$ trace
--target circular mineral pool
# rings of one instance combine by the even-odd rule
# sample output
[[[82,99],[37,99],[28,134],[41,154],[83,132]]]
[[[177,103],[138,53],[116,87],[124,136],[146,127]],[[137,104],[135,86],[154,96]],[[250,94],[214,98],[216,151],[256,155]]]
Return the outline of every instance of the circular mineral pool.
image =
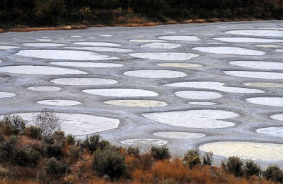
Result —
[[[157,64],[158,66],[165,67],[181,68],[194,68],[201,67],[203,66],[198,64],[182,63],[161,63]]]
[[[110,101],[103,102],[106,104],[118,106],[137,107],[160,107],[167,106],[167,104],[165,102],[149,100],[112,100]]]
[[[132,42],[145,43],[154,42],[152,43],[159,42],[165,42],[163,40],[159,40],[149,39],[134,39],[132,40],[128,40]]]
[[[166,43],[149,43],[147,44],[141,45],[141,47],[143,47],[155,49],[174,49],[182,46],[180,44]]]
[[[167,40],[183,41],[187,41],[191,42],[194,41],[192,42],[196,41],[200,41],[200,39],[198,37],[194,36],[162,36],[157,38]]]
[[[145,145],[160,146],[165,145],[169,142],[167,141],[166,141],[158,139],[129,139],[121,141],[122,144],[124,144],[132,146],[140,146]]]
[[[57,78],[59,79],[54,79],[50,81],[53,83],[63,85],[95,85],[108,85],[115,84],[118,82],[115,80],[110,79],[96,78]]]
[[[164,112],[150,113],[142,114],[144,117],[154,121],[172,126],[191,128],[222,128],[231,127],[235,125],[235,123],[228,121],[224,120],[227,119],[234,118],[239,116],[239,115],[235,113],[230,111],[220,110],[190,110],[186,111],[180,111]]]
[[[277,62],[260,61],[232,61],[228,63],[230,63],[230,64],[242,67],[253,68],[251,69],[268,70],[283,70],[283,63]]]
[[[0,98],[7,98],[11,97],[16,96],[14,93],[6,92],[0,92]]]
[[[83,50],[93,51],[104,52],[115,52],[122,53],[127,52],[131,52],[134,50],[128,49],[119,48],[105,47],[64,47],[67,49]]]
[[[244,85],[252,87],[256,87],[269,88],[282,88],[283,86],[283,84],[278,83],[274,83],[260,82],[254,82],[250,83],[244,83]]]
[[[48,43],[44,42],[46,43],[27,43],[23,44],[24,46],[37,47],[55,47],[62,46],[65,44],[52,43]]]
[[[148,78],[156,79],[161,78],[174,78],[185,77],[188,75],[184,73],[183,72],[167,70],[136,70],[134,71],[130,71],[124,72],[124,75],[133,77]]]
[[[283,114],[274,114],[276,115],[272,115],[271,118],[276,120],[283,121]]]
[[[129,54],[129,55],[134,57],[146,59],[159,60],[174,61],[178,61],[187,60],[191,59],[195,57],[196,57],[200,56],[196,54],[187,53],[163,52],[165,53],[161,52],[154,53],[154,52],[152,53],[135,53]]]
[[[12,46],[5,46],[1,45],[3,46],[0,45],[0,50],[7,50],[19,48],[20,47]]]
[[[254,97],[252,98],[247,98],[246,101],[250,103],[261,105],[264,105],[278,107],[283,107],[283,97]]]
[[[244,88],[238,87],[228,87],[223,85],[225,85],[224,83],[208,81],[200,81],[196,82],[182,82],[167,84],[164,86],[175,87],[191,88],[202,89],[208,89],[215,90],[232,93],[264,93],[264,91],[255,89]]]
[[[34,86],[26,88],[29,90],[36,91],[49,92],[53,92],[60,91],[61,89],[60,87],[46,86]]]
[[[283,42],[283,40],[277,39],[266,39],[256,38],[240,37],[226,37],[222,38],[212,38],[219,41],[231,42],[238,43],[274,43]]]
[[[63,68],[54,67],[44,66],[35,66],[25,65],[22,65],[18,66],[12,66],[0,67],[0,72],[18,74],[25,74],[44,75],[60,75],[77,74],[88,74],[85,72],[83,72],[79,70]]]
[[[76,42],[72,44],[79,45],[85,45],[90,46],[105,47],[119,47],[122,45],[118,44],[105,42]]]
[[[73,106],[81,104],[80,102],[71,100],[41,100],[43,101],[39,101],[36,103],[44,105],[57,106]]]
[[[188,104],[194,105],[198,105],[207,106],[215,105],[218,103],[210,102],[188,102]]]
[[[111,89],[93,89],[83,90],[83,92],[88,94],[101,96],[116,97],[149,97],[158,96],[158,93],[152,91],[140,89],[127,89],[113,88]]]
[[[226,157],[226,158],[234,156],[241,157],[239,158],[246,159],[260,161],[272,162],[283,161],[283,144],[264,143],[248,142],[244,142],[222,141],[224,142],[220,142],[208,143],[203,145],[198,148],[202,151],[207,152],[213,152],[214,155]]]
[[[207,136],[204,134],[198,133],[182,132],[157,132],[153,134],[153,135],[164,138],[183,139],[197,139]]]
[[[121,64],[111,63],[101,63],[85,62],[50,62],[50,64],[61,66],[69,66],[73,67],[92,68],[112,68],[125,66]]]
[[[118,59],[114,57],[110,57],[106,55],[103,55],[91,52],[84,51],[66,50],[21,50],[15,55],[21,56],[35,58],[47,59],[62,60],[84,60],[82,61],[89,60],[103,60]]]
[[[257,133],[263,134],[267,135],[272,136],[283,138],[283,127],[269,127],[267,128],[261,128],[256,130]]]
[[[246,71],[224,71],[225,74],[237,77],[253,78],[260,79],[283,79],[283,73],[277,72],[262,72]]]
[[[266,53],[262,51],[261,51],[246,49],[238,47],[196,47],[192,49],[198,51],[210,53],[217,54],[222,54],[239,55],[265,55]]]
[[[204,91],[179,91],[175,93],[176,96],[187,99],[206,100],[209,99],[216,99],[222,97],[222,95],[218,93],[214,92]]]
[[[283,31],[277,30],[234,30],[232,31],[226,31],[226,33],[230,34],[243,35],[248,36],[252,36],[269,37],[283,37]]]

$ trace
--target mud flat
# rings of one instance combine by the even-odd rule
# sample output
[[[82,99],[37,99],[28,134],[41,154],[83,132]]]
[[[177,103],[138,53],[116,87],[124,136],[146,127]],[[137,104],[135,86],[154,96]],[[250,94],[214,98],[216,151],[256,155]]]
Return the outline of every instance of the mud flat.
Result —
[[[44,31],[0,34],[0,115],[19,114],[31,124],[36,113],[45,109],[57,112],[62,122],[62,129],[81,138],[97,133],[114,144],[125,146],[139,146],[142,151],[146,151],[153,145],[167,145],[172,153],[181,156],[189,149],[198,148],[204,153],[210,151],[214,152],[215,164],[230,156],[238,156],[244,159],[254,160],[263,166],[277,164],[283,168],[283,141],[282,137],[283,127],[283,73],[283,21],[261,21],[259,22],[246,22],[168,25],[149,27],[103,27],[78,30]]]

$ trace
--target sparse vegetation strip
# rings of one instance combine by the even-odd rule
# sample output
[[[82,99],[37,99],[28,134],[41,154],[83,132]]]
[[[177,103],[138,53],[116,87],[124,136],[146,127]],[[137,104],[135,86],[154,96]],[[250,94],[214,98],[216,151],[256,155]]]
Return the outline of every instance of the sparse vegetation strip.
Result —
[[[197,22],[209,22],[233,20],[254,20],[283,19],[283,6],[282,1],[276,0],[185,0],[94,0],[28,0],[2,0],[0,3],[0,29],[0,33],[6,30],[11,31],[51,30],[64,29],[81,29],[90,26],[99,26],[103,25],[108,26],[118,25],[129,26],[146,26],[162,24]]]
[[[252,183],[256,184],[283,183],[283,171],[277,166],[269,166],[264,172],[254,161],[243,161],[237,157],[229,157],[227,161],[223,161],[220,167],[212,166],[213,158],[213,153],[209,152],[201,156],[199,150],[190,150],[181,158],[173,157],[166,146],[161,147],[153,146],[148,152],[140,154],[139,148],[130,147],[126,148],[111,145],[107,140],[102,140],[99,135],[93,135],[88,137],[84,140],[76,140],[74,136],[70,135],[66,136],[64,132],[60,131],[60,122],[55,112],[43,111],[37,115],[34,119],[36,126],[32,126],[26,127],[25,120],[18,116],[5,116],[0,122],[0,183],[5,184],[14,184],[18,183],[25,184],[47,183],[62,184],[84,183],[89,184],[124,183],[130,183],[137,184],[141,183],[150,184],[162,184],[167,183],[171,184],[190,183],[198,184],[203,183],[211,184],[215,183],[220,184],[224,183],[231,184],[243,184]]]

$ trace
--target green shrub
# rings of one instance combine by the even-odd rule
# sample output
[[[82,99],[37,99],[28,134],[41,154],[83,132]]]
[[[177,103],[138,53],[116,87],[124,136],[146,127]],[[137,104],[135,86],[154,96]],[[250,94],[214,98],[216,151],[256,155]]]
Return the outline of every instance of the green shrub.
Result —
[[[69,134],[68,134],[66,138],[66,140],[65,140],[67,145],[74,145],[76,141],[74,136]]]
[[[101,139],[100,135],[95,135],[88,137],[87,135],[86,139],[80,144],[82,145],[80,145],[82,149],[85,149],[92,152],[97,150],[99,145],[100,137]]]
[[[0,121],[0,125],[3,133],[5,135],[11,136],[9,135],[16,135],[20,133],[23,133],[25,128],[25,123],[23,119],[21,117],[13,115],[14,116],[7,115],[3,117],[4,118]]]
[[[247,178],[254,175],[257,176],[259,176],[261,172],[261,170],[259,166],[254,162],[253,161],[250,161],[246,162],[243,169],[244,173],[245,174]]]
[[[151,153],[155,161],[156,160],[161,160],[168,159],[172,156],[171,155],[168,148],[166,146],[160,147],[152,146],[151,149]]]
[[[4,117],[2,121],[2,123],[6,124],[6,130],[7,135],[17,134],[19,133],[23,133],[25,129],[25,122],[20,116],[14,115],[8,115],[4,116]]]
[[[42,130],[39,128],[35,126],[29,126],[31,127],[27,127],[25,130],[25,136],[29,137],[30,138],[40,140],[42,138],[41,133],[42,135]]]
[[[113,179],[119,178],[123,176],[126,176],[128,172],[127,173],[127,168],[125,164],[125,156],[112,149],[107,149],[105,150],[98,150],[93,153],[92,168],[101,176],[105,176],[105,175]]]
[[[13,137],[15,136],[11,137],[9,137],[11,138],[7,140],[0,144],[0,159],[4,162],[9,161],[13,161],[15,152],[16,152],[16,147],[17,137]]]
[[[59,161],[55,158],[53,157],[49,159],[46,165],[45,169],[47,173],[53,175],[57,175],[59,176],[69,172],[69,170],[68,166],[64,163],[60,161]]]
[[[114,146],[110,144],[111,143],[105,140],[101,140],[99,143],[98,149],[105,150],[103,149],[108,149],[109,148]],[[118,150],[122,148],[120,147],[117,148]]]
[[[65,138],[65,132],[63,131],[57,130],[59,131],[55,131],[52,136],[52,137],[56,142],[60,142],[64,140],[65,140],[66,136]]]
[[[99,149],[104,150],[102,149],[106,149],[105,148],[110,146],[110,143],[109,142],[104,140],[100,141],[101,138],[100,135],[92,135],[94,136],[87,137],[80,145],[82,149],[85,149],[89,151],[93,152]]]
[[[11,124],[5,124],[2,129],[3,129],[3,134],[8,136],[12,135],[16,135],[20,132],[16,129],[16,127]]]
[[[201,164],[201,162],[200,153],[198,149],[193,149],[195,150],[189,150],[184,156],[183,160],[186,165],[190,168],[192,168],[200,164]]]
[[[278,166],[269,166],[263,173],[264,178],[268,179],[266,180],[271,180],[276,181],[282,183],[283,181],[283,171],[281,170],[280,169]]]
[[[241,158],[237,157],[233,156],[235,157],[229,157],[226,163],[226,165],[223,161],[222,163],[222,167],[229,173],[233,174],[237,177],[242,176],[243,174],[243,162],[239,159]]]
[[[52,144],[46,144],[44,147],[44,152],[46,156],[50,158],[53,157],[58,158],[62,156],[62,153],[63,145],[56,143]]]
[[[0,131],[0,142],[3,142],[5,139],[3,135],[3,133],[4,132]]]
[[[51,136],[42,136],[42,142],[45,144],[53,144],[55,141],[53,137]]]
[[[31,148],[25,148],[16,151],[14,157],[15,163],[21,166],[36,166],[40,157],[41,156],[39,152]]]
[[[140,151],[138,147],[134,148],[132,147],[128,147],[127,151],[128,155],[134,155],[135,157],[139,157],[139,155]]]

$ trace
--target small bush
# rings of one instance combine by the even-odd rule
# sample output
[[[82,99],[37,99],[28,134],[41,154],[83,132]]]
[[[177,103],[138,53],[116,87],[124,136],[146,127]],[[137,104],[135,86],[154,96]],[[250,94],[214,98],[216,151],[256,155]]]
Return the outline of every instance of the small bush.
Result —
[[[60,144],[55,143],[53,144],[46,144],[44,147],[44,152],[46,156],[50,158],[53,157],[58,158],[62,156],[62,150],[63,146]]]
[[[6,124],[6,128],[8,128],[9,129],[7,133],[7,135],[22,133],[24,132],[25,128],[25,122],[20,116],[14,115],[7,115],[6,117],[5,115],[2,121]],[[10,129],[11,132],[9,132]]]
[[[212,152],[208,152],[206,153],[205,153],[202,159],[202,164],[205,165],[211,165],[213,160],[213,156],[212,158],[213,154]]]
[[[0,131],[0,142],[3,142],[5,139],[3,135],[3,133],[4,132]]]
[[[141,169],[141,164],[140,159],[135,156],[132,154],[131,155],[127,155],[125,158],[125,164],[126,164],[129,171],[132,172],[137,169]]]
[[[183,160],[188,167],[191,168],[192,168],[200,164],[201,164],[200,153],[198,149],[194,149],[196,150],[189,150],[184,156]]]
[[[128,147],[127,151],[128,155],[134,155],[135,157],[139,157],[139,155],[140,151],[138,147],[134,148],[132,147]]]
[[[271,180],[276,181],[282,183],[283,181],[283,171],[281,170],[280,169],[278,166],[269,166],[263,173],[264,178],[268,179],[266,180]]]
[[[85,149],[92,152],[96,151],[98,149],[99,143],[101,137],[98,135],[92,135],[94,136],[87,137],[81,144],[81,148],[84,149]]]
[[[40,140],[42,136],[41,137],[42,131],[39,127],[33,126],[29,126],[31,127],[27,127],[24,132],[25,136],[29,137],[30,138]]]
[[[55,131],[52,136],[53,139],[57,142],[61,142],[61,141],[65,140],[66,136],[65,138],[65,132],[58,130],[60,131]]]
[[[42,142],[45,144],[54,144],[55,142],[55,141],[52,136],[42,136]]]
[[[0,159],[4,162],[9,161],[13,161],[15,152],[16,152],[16,145],[17,139],[16,137],[12,137],[8,140],[7,140],[0,144]]]
[[[155,161],[156,160],[163,160],[168,159],[172,156],[171,155],[168,148],[166,146],[160,147],[152,146],[151,149],[151,153]]]
[[[149,170],[152,166],[154,162],[154,159],[151,153],[147,153],[140,155],[140,159],[141,165],[143,170]]]
[[[67,151],[67,155],[69,160],[71,163],[76,161],[79,157],[80,153],[80,149],[78,147],[74,146],[70,146]]]
[[[47,163],[46,168],[45,168],[47,173],[53,175],[63,175],[69,171],[69,170],[68,166],[64,163],[60,161],[59,161],[55,158],[53,157],[49,159]]]
[[[31,148],[26,148],[18,150],[15,153],[14,159],[17,164],[21,166],[36,166],[41,155],[40,154],[38,151],[34,150]]]
[[[229,157],[226,164],[225,165],[222,161],[222,166],[225,170],[226,171],[229,173],[233,174],[237,177],[244,175],[243,174],[243,163],[240,159],[239,157]]]
[[[76,141],[74,136],[69,134],[68,134],[66,138],[66,140],[65,140],[67,145],[74,145]]]
[[[0,121],[0,125],[3,134],[8,136],[12,135],[16,135],[23,132],[25,128],[25,124],[23,119],[22,118],[18,116],[13,116],[7,115],[3,117],[4,118]]]
[[[244,173],[248,179],[251,176],[256,175],[254,176],[259,176],[261,171],[260,167],[254,162],[253,161],[250,161],[246,162],[243,169]]]
[[[111,143],[105,140],[101,140],[99,143],[98,149],[105,150],[103,149],[108,149],[109,148],[114,146],[110,144]],[[121,147],[118,147],[119,150]]]
[[[93,153],[92,168],[101,176],[105,176],[105,175],[113,179],[119,178],[127,175],[127,168],[125,164],[125,160],[124,155],[121,154],[111,149],[108,149],[104,150],[98,150]]]
[[[104,140],[100,141],[101,137],[98,135],[92,135],[94,136],[87,137],[80,145],[82,149],[85,149],[89,151],[93,152],[99,149],[104,150],[102,149],[106,149],[105,148],[110,146],[110,143],[109,142]]]
[[[3,134],[8,136],[12,135],[16,135],[20,132],[16,129],[16,127],[11,124],[5,124],[4,126],[3,124],[2,131],[3,129]]]

